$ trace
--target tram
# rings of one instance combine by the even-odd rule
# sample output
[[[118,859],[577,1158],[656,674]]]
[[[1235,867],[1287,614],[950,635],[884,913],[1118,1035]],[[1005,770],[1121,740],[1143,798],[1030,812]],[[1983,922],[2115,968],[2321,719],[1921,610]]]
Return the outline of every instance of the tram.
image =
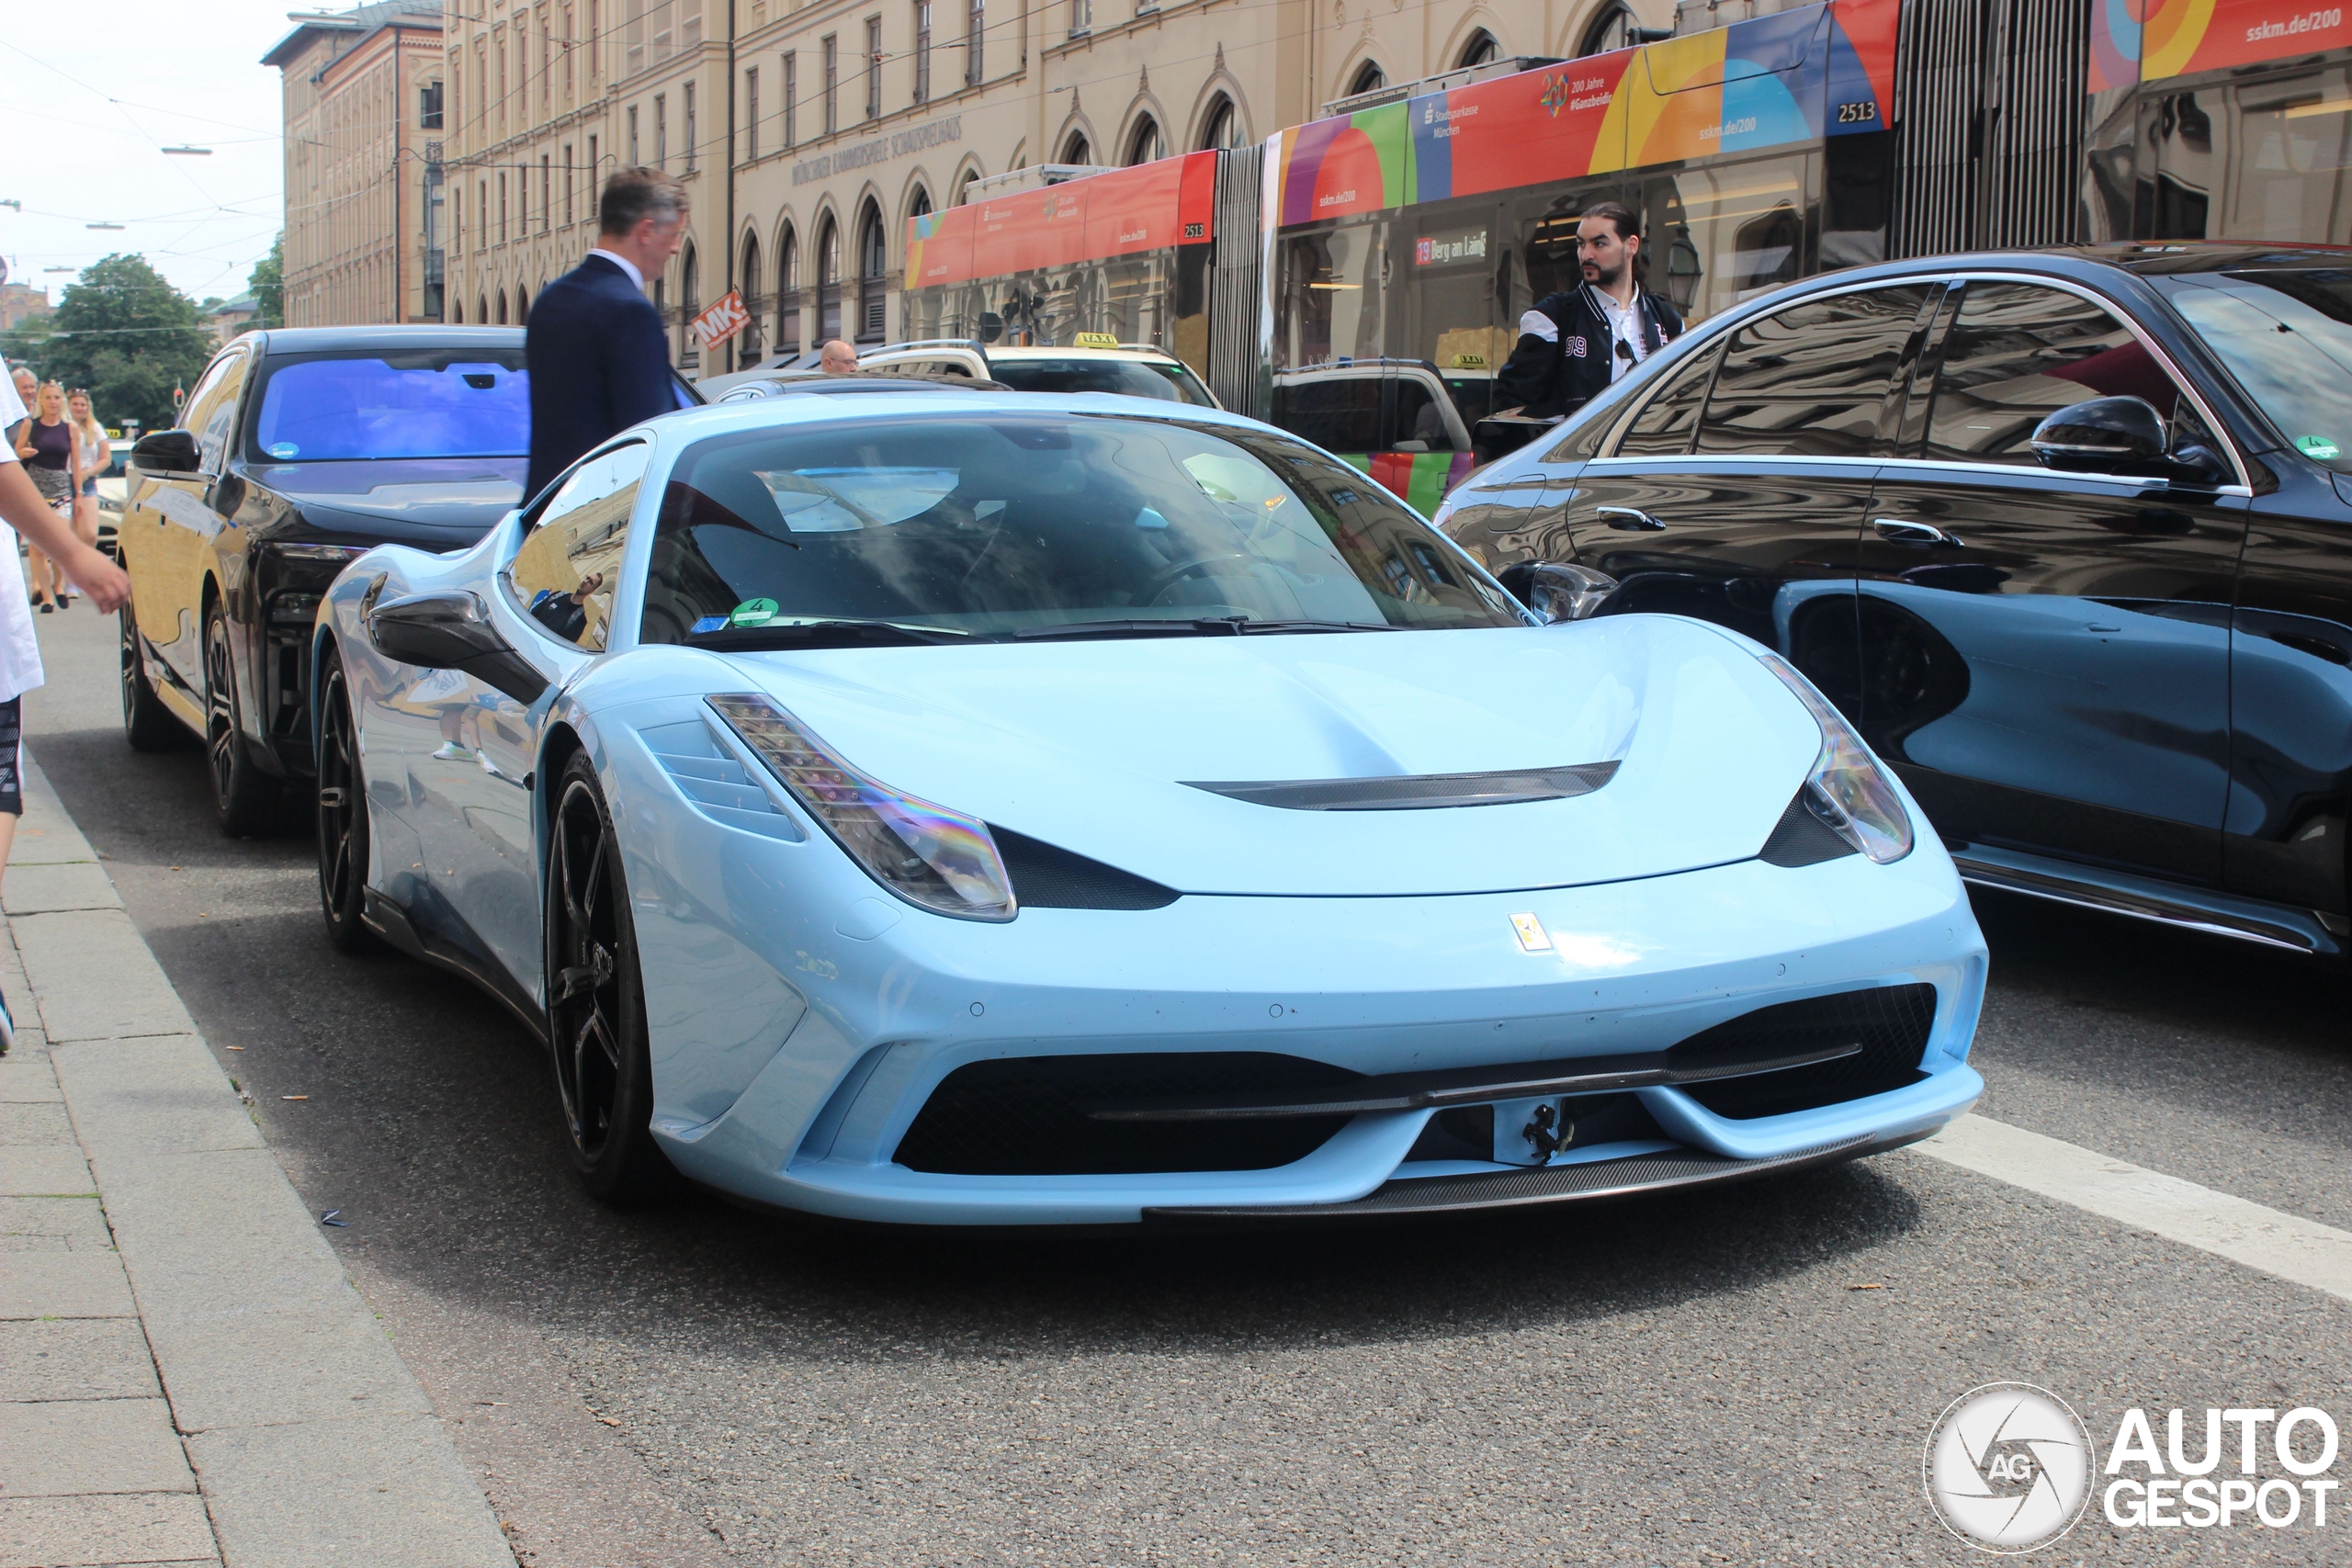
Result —
[[[1191,363],[1228,407],[1269,419],[1337,452],[1425,510],[1478,460],[1467,434],[1495,410],[1491,383],[1533,300],[1575,279],[1574,228],[1589,205],[1618,200],[1641,215],[1648,281],[1692,321],[1804,275],[1894,256],[2080,242],[2244,239],[2352,243],[2352,28],[2345,9],[2257,0],[1841,0],[1772,10],[1725,25],[1578,60],[1501,62],[1362,96],[1250,149],[1185,154],[911,219],[905,284],[909,333],[1069,345],[1080,331],[1159,344]]]

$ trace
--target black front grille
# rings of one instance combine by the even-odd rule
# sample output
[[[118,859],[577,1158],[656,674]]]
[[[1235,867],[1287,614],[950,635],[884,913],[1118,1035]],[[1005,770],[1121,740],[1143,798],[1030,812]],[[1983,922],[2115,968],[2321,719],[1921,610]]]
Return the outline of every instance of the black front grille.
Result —
[[[959,1175],[1059,1175],[1261,1169],[1286,1165],[1313,1152],[1348,1122],[1348,1115],[1206,1122],[1120,1123],[1091,1119],[1086,1112],[1094,1104],[1132,1100],[1321,1089],[1346,1085],[1362,1076],[1333,1066],[1271,1053],[1170,1053],[1009,1058],[969,1064],[950,1073],[933,1092],[895,1151],[895,1161],[914,1170]]]
[[[1860,1054],[1815,1065],[1690,1086],[1682,1091],[1716,1115],[1745,1120],[1836,1104],[1905,1087],[1926,1077],[1920,1067],[1934,1018],[1937,992],[1931,984],[1914,984],[1859,990],[1765,1007],[1686,1039],[1668,1052],[1670,1066],[1688,1070],[1720,1062],[1788,1054],[1849,1041],[1861,1045]]]

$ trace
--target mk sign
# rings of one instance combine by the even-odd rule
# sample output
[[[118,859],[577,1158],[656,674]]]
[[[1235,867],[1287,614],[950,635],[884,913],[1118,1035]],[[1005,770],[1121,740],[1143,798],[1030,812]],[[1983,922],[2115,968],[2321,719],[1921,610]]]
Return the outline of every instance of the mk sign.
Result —
[[[752,319],[744,306],[739,290],[731,290],[692,320],[690,326],[700,346],[706,350],[711,349],[750,325]]]

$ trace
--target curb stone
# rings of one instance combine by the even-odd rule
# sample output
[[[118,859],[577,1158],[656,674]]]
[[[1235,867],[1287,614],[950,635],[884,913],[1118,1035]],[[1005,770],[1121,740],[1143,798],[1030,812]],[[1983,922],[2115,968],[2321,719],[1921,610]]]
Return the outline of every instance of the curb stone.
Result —
[[[28,753],[22,764],[26,813],[0,907],[6,916],[0,975],[18,1015],[18,1047],[0,1066],[0,1221],[11,1257],[0,1278],[0,1366],[39,1368],[0,1390],[0,1567],[135,1562],[292,1568],[361,1562],[374,1568],[514,1568],[515,1560],[483,1494],[407,1367],[350,1281],[49,783]]]

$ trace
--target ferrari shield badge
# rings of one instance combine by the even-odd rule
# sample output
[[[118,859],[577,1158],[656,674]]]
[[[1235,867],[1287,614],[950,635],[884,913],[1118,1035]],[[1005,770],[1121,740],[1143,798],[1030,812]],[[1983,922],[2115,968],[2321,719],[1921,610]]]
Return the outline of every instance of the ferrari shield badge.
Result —
[[[1526,953],[1550,952],[1553,947],[1552,941],[1538,917],[1531,912],[1512,914],[1510,918],[1520,945]]]

